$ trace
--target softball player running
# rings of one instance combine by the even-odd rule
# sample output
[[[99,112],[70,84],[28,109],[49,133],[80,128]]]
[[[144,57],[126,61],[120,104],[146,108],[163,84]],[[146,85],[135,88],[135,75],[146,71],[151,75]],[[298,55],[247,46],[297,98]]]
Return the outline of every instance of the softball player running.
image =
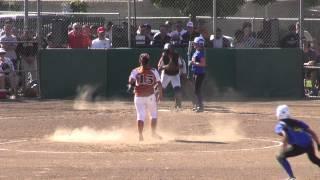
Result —
[[[287,105],[278,106],[276,111],[276,115],[279,121],[275,128],[275,132],[279,135],[283,137],[283,143],[282,148],[280,153],[277,157],[277,159],[289,176],[288,180],[296,180],[292,170],[287,158],[297,156],[306,153],[310,161],[320,167],[320,159],[316,156],[315,149],[313,143],[313,139],[317,144],[318,151],[320,151],[320,143],[318,138],[316,134],[307,124],[302,121],[296,120],[290,117],[289,109]]]
[[[129,77],[129,86],[134,87],[134,95],[135,93],[134,102],[137,114],[137,118],[139,135],[139,140],[142,141],[144,140],[143,135],[144,122],[147,115],[151,115],[151,121],[152,135],[154,138],[161,139],[161,137],[156,133],[157,121],[157,103],[162,96],[162,86],[160,80],[159,74],[156,69],[149,67],[149,58],[150,60],[149,54],[145,53],[141,53],[139,59],[140,66],[132,70],[132,71]]]

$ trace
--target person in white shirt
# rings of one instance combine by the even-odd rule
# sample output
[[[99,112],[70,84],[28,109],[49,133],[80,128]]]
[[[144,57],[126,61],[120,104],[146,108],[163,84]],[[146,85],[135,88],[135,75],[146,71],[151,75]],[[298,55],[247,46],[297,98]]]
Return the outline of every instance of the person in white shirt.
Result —
[[[0,48],[0,85],[1,93],[5,88],[6,84],[4,83],[8,82],[10,84],[10,88],[11,88],[14,94],[13,94],[12,98],[15,98],[17,86],[17,82],[16,78],[15,69],[13,64],[11,60],[5,56],[7,52],[4,48]],[[8,81],[5,80],[7,79]]]
[[[211,35],[210,40],[212,44],[210,45],[214,48],[230,48],[231,46],[231,42],[222,34],[222,30],[219,28],[216,29],[216,33],[215,35]]]
[[[111,43],[109,39],[107,38],[106,37],[106,29],[104,27],[100,27],[97,29],[98,37],[99,38],[94,39],[92,42],[91,48],[94,49],[106,49],[111,48]]]
[[[12,21],[6,21],[4,27],[4,33],[1,37],[0,35],[0,41],[1,47],[5,49],[6,52],[5,57],[7,57],[11,60],[15,67],[16,69],[17,67],[17,56],[15,51],[17,46],[17,39],[15,35],[13,33],[13,26]]]

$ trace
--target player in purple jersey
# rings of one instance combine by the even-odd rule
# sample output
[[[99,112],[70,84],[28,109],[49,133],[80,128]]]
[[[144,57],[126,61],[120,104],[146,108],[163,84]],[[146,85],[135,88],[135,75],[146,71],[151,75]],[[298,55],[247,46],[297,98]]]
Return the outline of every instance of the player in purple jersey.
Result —
[[[303,121],[292,119],[290,115],[288,106],[286,105],[277,106],[276,115],[279,121],[275,127],[275,133],[283,137],[283,143],[280,154],[277,157],[277,159],[289,176],[288,180],[296,180],[292,170],[287,158],[297,156],[306,153],[311,162],[319,166],[320,168],[320,159],[316,156],[315,149],[313,143],[313,139],[317,144],[318,149],[320,152],[320,144],[319,139],[315,132],[305,123]]]

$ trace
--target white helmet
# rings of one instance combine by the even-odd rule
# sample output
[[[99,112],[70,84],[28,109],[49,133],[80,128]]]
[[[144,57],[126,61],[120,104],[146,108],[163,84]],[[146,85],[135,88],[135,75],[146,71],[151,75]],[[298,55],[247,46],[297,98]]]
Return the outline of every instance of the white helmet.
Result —
[[[276,110],[276,115],[279,120],[283,119],[287,119],[291,117],[290,116],[289,107],[286,105],[279,105]]]
[[[194,43],[200,45],[200,46],[204,46],[205,42],[205,41],[200,35],[199,37],[195,37],[194,39]]]

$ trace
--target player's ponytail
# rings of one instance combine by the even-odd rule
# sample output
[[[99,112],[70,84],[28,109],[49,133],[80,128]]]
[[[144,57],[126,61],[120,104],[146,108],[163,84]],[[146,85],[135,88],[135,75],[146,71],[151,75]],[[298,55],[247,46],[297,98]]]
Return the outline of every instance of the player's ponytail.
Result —
[[[144,65],[148,65],[150,58],[149,54],[147,53],[142,53],[141,55],[140,53],[139,59],[139,63],[140,61],[141,65],[146,66]]]

